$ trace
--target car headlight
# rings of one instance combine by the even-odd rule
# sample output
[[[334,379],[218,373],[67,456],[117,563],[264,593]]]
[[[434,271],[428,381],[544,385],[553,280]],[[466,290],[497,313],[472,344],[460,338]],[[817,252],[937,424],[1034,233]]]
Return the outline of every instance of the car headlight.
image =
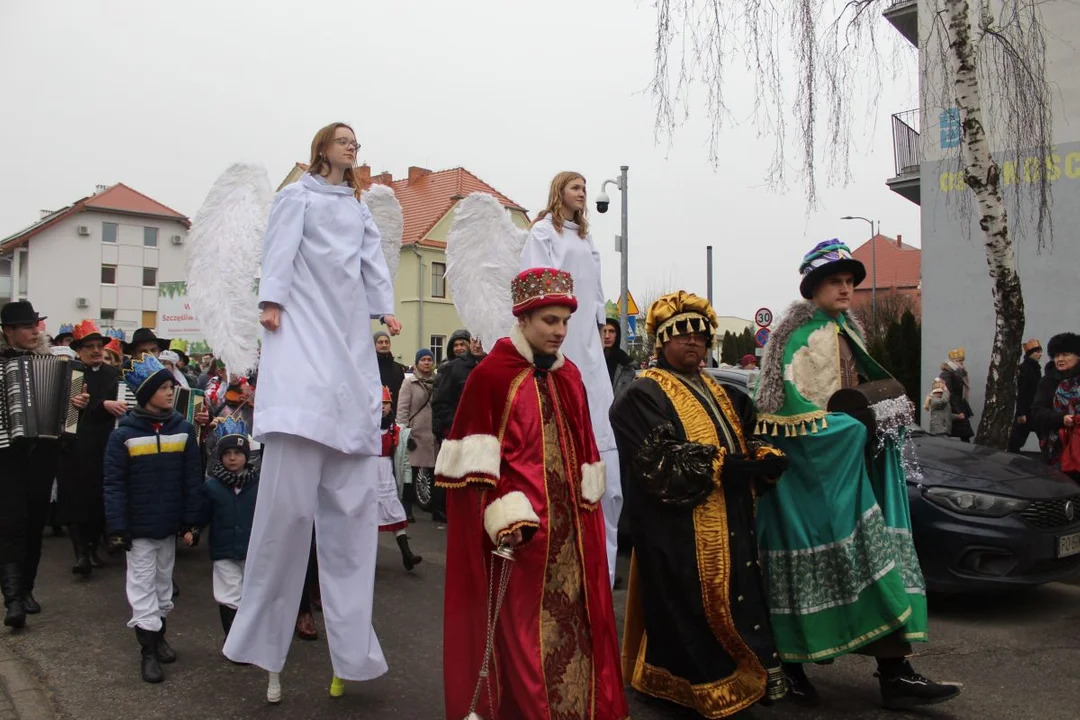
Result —
[[[932,502],[940,506],[958,513],[990,517],[1003,517],[1010,514],[1020,512],[1028,507],[1030,501],[987,493],[944,488],[928,488],[925,492],[925,497]]]

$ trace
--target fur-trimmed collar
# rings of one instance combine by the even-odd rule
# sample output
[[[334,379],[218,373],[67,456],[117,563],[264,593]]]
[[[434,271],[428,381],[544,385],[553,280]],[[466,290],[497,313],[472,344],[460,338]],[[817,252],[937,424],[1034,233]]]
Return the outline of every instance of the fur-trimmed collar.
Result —
[[[531,365],[535,365],[533,349],[523,335],[520,324],[515,322],[509,334],[509,338],[516,351]],[[565,363],[565,358],[561,350],[556,353],[556,359],[550,369],[553,372],[561,368]]]
[[[792,303],[785,312],[782,320],[772,333],[766,346],[761,365],[756,402],[759,413],[774,413],[784,406],[785,396],[783,358],[788,343],[796,331],[812,319],[818,311],[817,306],[810,300],[800,300]],[[864,343],[866,335],[860,323],[849,313],[843,313],[845,321]]]
[[[44,332],[38,334],[38,344],[33,350],[27,351],[22,351],[37,355],[51,355],[51,352],[47,336]],[[0,330],[0,354],[9,354],[17,351],[10,345],[5,334]]]

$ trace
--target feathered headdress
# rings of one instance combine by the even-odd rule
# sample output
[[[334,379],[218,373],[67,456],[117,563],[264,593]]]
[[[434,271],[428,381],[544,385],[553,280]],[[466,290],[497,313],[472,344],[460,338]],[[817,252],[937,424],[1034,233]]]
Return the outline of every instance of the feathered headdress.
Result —
[[[400,259],[403,235],[404,221],[402,209],[392,189],[386,185],[374,184],[368,190],[363,192],[362,201],[367,205],[380,232],[382,249],[392,284],[395,282]]]
[[[528,232],[513,224],[504,206],[491,195],[477,192],[470,195],[459,203],[447,240],[447,276],[456,309],[467,327],[489,351],[498,338],[507,336],[514,323],[511,283],[518,276],[521,255]]]
[[[254,367],[258,357],[259,315],[253,283],[261,263],[262,249],[272,195],[265,168],[255,164],[236,163],[232,165],[215,181],[197,215],[188,237],[187,292],[192,309],[199,321],[206,339],[231,372],[242,373]]]

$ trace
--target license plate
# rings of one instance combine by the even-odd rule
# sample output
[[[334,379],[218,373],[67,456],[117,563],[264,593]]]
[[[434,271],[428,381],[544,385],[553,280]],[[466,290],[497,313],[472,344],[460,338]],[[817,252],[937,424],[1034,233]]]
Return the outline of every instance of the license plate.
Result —
[[[1058,551],[1057,555],[1059,558],[1073,555],[1080,554],[1080,532],[1068,535],[1058,537]]]

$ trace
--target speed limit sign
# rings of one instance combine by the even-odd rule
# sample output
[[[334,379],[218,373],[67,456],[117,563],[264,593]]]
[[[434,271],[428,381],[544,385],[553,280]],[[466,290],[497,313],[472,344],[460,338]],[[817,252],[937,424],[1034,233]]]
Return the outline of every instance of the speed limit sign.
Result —
[[[769,309],[762,306],[755,314],[755,321],[758,326],[767,328],[773,323],[773,312]]]

